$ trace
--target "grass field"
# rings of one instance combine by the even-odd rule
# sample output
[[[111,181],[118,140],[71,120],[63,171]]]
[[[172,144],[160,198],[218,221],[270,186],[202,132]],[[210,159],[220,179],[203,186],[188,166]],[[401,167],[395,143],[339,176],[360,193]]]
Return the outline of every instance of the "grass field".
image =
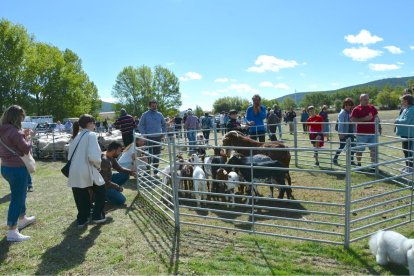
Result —
[[[128,199],[126,208],[108,208],[109,222],[103,226],[91,225],[85,230],[78,230],[75,223],[76,210],[71,191],[66,185],[66,180],[59,171],[64,164],[60,162],[38,162],[38,170],[33,177],[35,192],[28,194],[28,215],[36,215],[38,222],[22,232],[32,236],[32,240],[24,243],[13,244],[6,242],[4,234],[0,241],[0,274],[193,274],[343,274],[407,274],[409,270],[392,265],[381,267],[375,263],[375,259],[369,252],[366,239],[352,244],[351,249],[347,250],[340,246],[335,246],[318,243],[250,235],[232,231],[185,226],[177,233],[171,221],[165,218],[158,210],[137,194],[133,180],[128,184],[124,192]],[[8,183],[0,177],[0,218],[5,222],[10,198]],[[334,176],[320,174],[317,179],[321,181],[320,185],[341,185]],[[312,181],[317,178],[301,172],[292,176],[295,184]],[[413,225],[409,224],[397,229],[404,235],[414,237]],[[300,199],[313,198],[318,195],[302,193],[295,196]],[[356,181],[366,181],[370,176],[355,175]],[[383,117],[395,118],[395,114],[386,112]],[[7,227],[1,226],[2,233],[6,232]],[[382,184],[373,188],[380,189]],[[364,188],[361,193],[368,192]]]

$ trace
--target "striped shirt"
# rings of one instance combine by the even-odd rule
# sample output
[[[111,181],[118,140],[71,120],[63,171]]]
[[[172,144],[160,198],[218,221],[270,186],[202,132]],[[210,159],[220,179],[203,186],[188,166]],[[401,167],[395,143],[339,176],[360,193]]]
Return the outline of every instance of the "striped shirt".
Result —
[[[121,133],[124,134],[129,133],[133,131],[135,127],[135,122],[132,116],[127,114],[128,115],[121,116],[118,118],[114,124],[117,129],[120,129]]]

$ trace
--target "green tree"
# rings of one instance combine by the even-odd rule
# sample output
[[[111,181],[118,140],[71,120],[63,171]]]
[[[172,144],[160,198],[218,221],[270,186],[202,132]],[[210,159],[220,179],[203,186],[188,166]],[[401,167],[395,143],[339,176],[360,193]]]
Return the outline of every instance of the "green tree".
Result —
[[[283,109],[288,110],[292,108],[296,108],[296,105],[294,100],[290,97],[285,97],[283,100],[281,105]]]
[[[342,101],[338,99],[337,98],[334,102],[335,110],[338,112],[340,112],[342,107]]]
[[[389,89],[379,92],[377,96],[375,102],[380,108],[385,109],[396,109],[400,103],[399,96],[400,98],[400,93],[397,91],[393,91]]]
[[[179,87],[179,81],[173,72],[166,68],[160,66],[156,66],[154,70],[153,90],[155,94],[155,98],[159,101],[158,102],[159,111],[165,115],[163,116],[172,116],[176,114],[182,103],[181,98]]]
[[[264,98],[263,97],[261,103],[267,107],[268,108],[273,108],[274,105],[278,105],[279,106],[280,104],[277,99],[273,99],[269,100]]]
[[[229,110],[234,109],[238,111],[245,111],[249,105],[249,101],[240,97],[224,97],[216,100],[213,104],[213,108],[215,113],[220,113],[224,111],[228,112]]]
[[[0,109],[3,110],[9,105],[22,102],[22,91],[24,83],[23,76],[25,65],[26,52],[33,38],[29,36],[25,28],[20,25],[13,25],[9,20],[2,19],[0,22]]]
[[[203,110],[200,106],[196,105],[196,107],[194,113],[196,116],[200,118],[200,117],[204,115],[204,111]]]
[[[114,87],[113,85],[112,95],[117,98],[121,106],[125,107],[129,112],[135,115],[140,115],[147,110],[149,101],[153,98],[157,99],[159,110],[166,116],[170,116],[175,114],[181,105],[181,97],[178,78],[169,70],[160,66],[156,66],[153,73],[150,67],[144,65],[137,68],[130,66],[124,68],[118,75]]]

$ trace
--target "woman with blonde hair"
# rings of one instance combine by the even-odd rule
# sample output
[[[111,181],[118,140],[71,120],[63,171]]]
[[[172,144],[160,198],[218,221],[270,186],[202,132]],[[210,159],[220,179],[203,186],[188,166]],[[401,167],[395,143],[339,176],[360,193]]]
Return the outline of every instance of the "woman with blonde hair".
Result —
[[[23,235],[18,231],[35,222],[35,216],[26,217],[26,198],[29,179],[30,175],[25,165],[20,157],[30,152],[32,146],[30,138],[30,130],[21,131],[21,123],[25,117],[25,112],[19,105],[12,105],[5,110],[0,120],[0,140],[1,175],[6,179],[10,186],[11,194],[11,198],[8,213],[7,223],[8,227],[7,236],[7,241],[14,241],[18,242],[22,241],[29,240],[30,236]]]

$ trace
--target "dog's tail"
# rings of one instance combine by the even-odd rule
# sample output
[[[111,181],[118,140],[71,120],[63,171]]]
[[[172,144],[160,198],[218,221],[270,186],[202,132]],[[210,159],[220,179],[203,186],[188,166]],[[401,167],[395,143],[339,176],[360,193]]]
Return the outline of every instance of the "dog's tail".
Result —
[[[371,253],[375,256],[377,253],[379,245],[380,239],[383,233],[381,230],[376,233],[372,235],[369,241],[369,246]]]

